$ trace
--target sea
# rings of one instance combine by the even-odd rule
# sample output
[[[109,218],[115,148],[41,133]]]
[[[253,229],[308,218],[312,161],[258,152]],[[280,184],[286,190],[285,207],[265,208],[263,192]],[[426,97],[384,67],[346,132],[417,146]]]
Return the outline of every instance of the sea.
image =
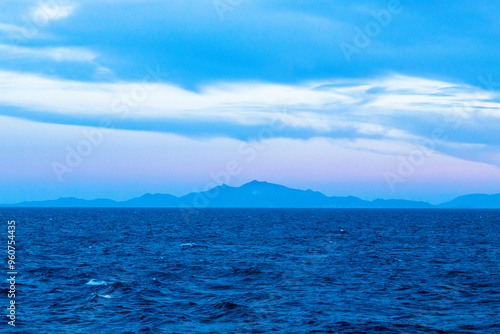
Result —
[[[0,217],[4,222],[2,237],[3,262],[0,333],[116,333],[120,334],[145,333],[413,333],[500,333],[500,210],[299,209],[211,209],[1,208]],[[15,326],[8,324],[9,289],[7,261],[8,223],[15,219],[15,267],[16,271]]]

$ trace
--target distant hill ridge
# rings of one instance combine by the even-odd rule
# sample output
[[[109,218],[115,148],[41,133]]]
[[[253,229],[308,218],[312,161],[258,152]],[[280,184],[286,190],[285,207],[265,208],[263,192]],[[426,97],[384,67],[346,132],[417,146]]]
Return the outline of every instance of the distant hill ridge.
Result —
[[[379,199],[368,201],[352,196],[345,197],[327,196],[317,191],[293,189],[281,185],[257,181],[253,181],[238,187],[232,187],[224,184],[204,192],[192,193],[179,197],[167,194],[148,194],[125,201],[117,201],[106,199],[87,200],[74,198],[62,198],[54,200],[31,202],[25,202],[12,205],[2,205],[12,207],[141,207],[176,208],[180,207],[203,208],[416,208],[420,209],[433,208],[500,208],[500,194],[492,195],[477,194],[461,196],[451,201],[434,206],[426,202],[392,199],[387,200]]]

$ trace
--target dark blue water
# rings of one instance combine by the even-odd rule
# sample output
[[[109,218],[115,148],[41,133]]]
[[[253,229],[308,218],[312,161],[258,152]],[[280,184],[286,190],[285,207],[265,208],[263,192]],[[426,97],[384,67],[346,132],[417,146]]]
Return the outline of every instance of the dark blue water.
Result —
[[[0,330],[7,333],[183,333],[500,333],[500,211],[490,210],[222,210],[185,211],[170,209],[0,209],[0,217],[5,223],[3,242],[6,246],[7,219],[17,220],[18,288],[16,330],[8,327],[4,317]],[[5,284],[0,302],[3,310],[8,303]]]

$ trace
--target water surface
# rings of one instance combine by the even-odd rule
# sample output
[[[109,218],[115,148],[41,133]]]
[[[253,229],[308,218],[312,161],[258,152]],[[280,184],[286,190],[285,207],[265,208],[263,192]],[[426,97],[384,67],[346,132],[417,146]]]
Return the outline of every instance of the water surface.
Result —
[[[500,333],[500,210],[346,210],[214,209],[187,211],[172,209],[5,209],[0,209],[1,219],[16,219],[19,263],[17,333],[361,333]]]

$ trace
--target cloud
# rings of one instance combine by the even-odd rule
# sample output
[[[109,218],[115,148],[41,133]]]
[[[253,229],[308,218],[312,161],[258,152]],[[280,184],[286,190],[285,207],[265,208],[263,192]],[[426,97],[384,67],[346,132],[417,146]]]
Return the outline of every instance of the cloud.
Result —
[[[25,32],[25,28],[14,25],[8,24],[0,23],[0,32],[2,32],[8,34],[17,34],[19,35],[24,33]]]
[[[37,20],[41,22],[48,21],[54,21],[58,20],[63,19],[71,15],[76,7],[74,4],[68,5],[70,4],[62,4],[61,2],[57,3],[55,0],[51,2],[41,2],[37,7],[33,9],[31,13],[31,17],[33,20]]]
[[[46,32],[41,32],[39,28],[33,26],[28,24],[22,25],[16,25],[0,23],[0,42],[15,44],[25,43],[30,40],[41,40],[52,39],[55,37],[50,34]]]
[[[27,58],[39,60],[42,59],[47,59],[59,62],[93,62],[97,56],[94,52],[85,48],[73,47],[40,47],[36,48],[24,47],[2,44],[0,44],[0,58],[9,59]]]
[[[37,5],[33,7],[29,7],[28,3],[36,1],[21,1],[11,6],[5,10],[5,16],[10,22],[0,22],[0,41],[10,44],[26,44],[34,40],[45,40],[49,39],[53,40],[57,36],[47,32],[47,27],[54,21],[59,21],[72,15],[77,6],[73,3],[68,2],[68,0],[53,0],[49,1],[39,1]]]
[[[273,136],[300,139],[323,137],[351,140],[372,139],[411,143],[431,138],[437,129],[444,134],[435,144],[437,150],[460,156],[480,148],[489,149],[497,143],[497,130],[500,125],[500,100],[497,92],[462,84],[393,74],[383,77],[360,80],[332,80],[291,85],[257,82],[227,82],[205,85],[193,91],[170,84],[158,82],[154,77],[165,79],[167,75],[158,70],[146,69],[147,76],[143,82],[122,82],[110,83],[80,82],[13,72],[0,72],[0,107],[0,114],[37,121],[78,125],[97,126],[104,120],[110,120],[115,128],[173,133],[189,137],[228,137],[244,140],[260,139],[260,134],[271,129]]]
[[[87,127],[41,123],[0,116],[1,159],[0,164],[0,186],[11,191],[0,192],[0,203],[73,196],[87,198],[128,198],[138,196],[148,192],[171,193],[182,195],[202,186],[214,182],[214,175],[219,178],[229,161],[237,161],[242,168],[240,173],[230,180],[231,185],[237,186],[255,179],[265,180],[297,188],[318,190],[330,195],[342,196],[355,195],[371,199],[379,197],[392,198],[403,198],[441,202],[462,194],[480,192],[496,193],[500,184],[500,169],[490,165],[468,161],[437,153],[429,157],[413,176],[399,186],[394,194],[384,181],[384,172],[397,168],[398,158],[385,152],[392,150],[397,154],[405,154],[411,147],[395,141],[381,140],[356,140],[313,138],[306,140],[277,138],[258,144],[223,138],[200,140],[164,133],[120,130],[111,130],[102,137],[102,142],[93,146],[91,152],[72,173],[64,175],[64,182],[60,183],[51,165],[54,161],[65,163],[68,153],[68,146],[76,150],[81,142],[88,140],[88,134],[97,132]],[[42,190],[33,192],[34,184]],[[462,182],[466,174],[468,182]]]

